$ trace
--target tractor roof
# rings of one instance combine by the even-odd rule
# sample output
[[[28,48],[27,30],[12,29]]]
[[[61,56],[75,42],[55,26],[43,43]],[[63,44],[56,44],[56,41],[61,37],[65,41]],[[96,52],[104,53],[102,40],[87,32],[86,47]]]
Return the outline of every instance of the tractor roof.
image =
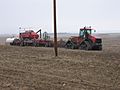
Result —
[[[96,30],[90,27],[83,27],[85,28],[80,28],[80,30]]]

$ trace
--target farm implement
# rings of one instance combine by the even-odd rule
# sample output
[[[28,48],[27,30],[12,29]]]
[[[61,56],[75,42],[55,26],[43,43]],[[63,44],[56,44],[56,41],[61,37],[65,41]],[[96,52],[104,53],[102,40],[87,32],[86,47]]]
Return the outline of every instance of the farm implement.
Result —
[[[42,38],[41,30],[42,29],[38,30],[39,31],[35,32],[32,30],[28,30],[21,33],[19,33],[19,38],[14,38],[10,43],[10,45],[23,46],[37,46],[52,47],[53,45],[53,41],[50,40],[50,35],[49,37],[47,32],[45,32],[44,31],[43,36]],[[39,33],[41,34],[38,34]]]

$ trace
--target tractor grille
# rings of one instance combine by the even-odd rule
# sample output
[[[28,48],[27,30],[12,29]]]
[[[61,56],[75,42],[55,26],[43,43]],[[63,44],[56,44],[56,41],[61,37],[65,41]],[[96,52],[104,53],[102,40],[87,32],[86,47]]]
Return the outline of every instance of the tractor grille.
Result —
[[[102,43],[102,39],[96,39],[96,43]]]

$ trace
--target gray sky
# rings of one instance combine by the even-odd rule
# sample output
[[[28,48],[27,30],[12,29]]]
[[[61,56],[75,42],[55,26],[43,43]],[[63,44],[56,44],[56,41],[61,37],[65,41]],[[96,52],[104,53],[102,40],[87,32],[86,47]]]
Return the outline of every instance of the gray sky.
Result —
[[[77,33],[79,32],[79,28],[85,26],[90,26],[90,25],[97,30],[97,32],[103,33],[105,32],[109,33],[110,32],[115,32],[120,33],[120,0],[57,0],[57,16],[58,32],[68,32]],[[19,27],[26,28],[32,28],[36,31],[40,28],[44,29],[42,30],[44,31],[53,32],[52,23],[53,23],[52,10],[52,1],[54,0],[0,0],[0,33],[4,34],[5,33],[18,33],[19,31]]]

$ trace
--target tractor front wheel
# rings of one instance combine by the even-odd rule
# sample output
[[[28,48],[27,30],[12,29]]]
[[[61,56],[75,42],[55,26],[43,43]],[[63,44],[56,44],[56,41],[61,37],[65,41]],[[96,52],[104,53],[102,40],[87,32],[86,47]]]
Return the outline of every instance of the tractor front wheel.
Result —
[[[75,45],[70,41],[68,41],[65,46],[66,48],[71,49],[75,49]]]

